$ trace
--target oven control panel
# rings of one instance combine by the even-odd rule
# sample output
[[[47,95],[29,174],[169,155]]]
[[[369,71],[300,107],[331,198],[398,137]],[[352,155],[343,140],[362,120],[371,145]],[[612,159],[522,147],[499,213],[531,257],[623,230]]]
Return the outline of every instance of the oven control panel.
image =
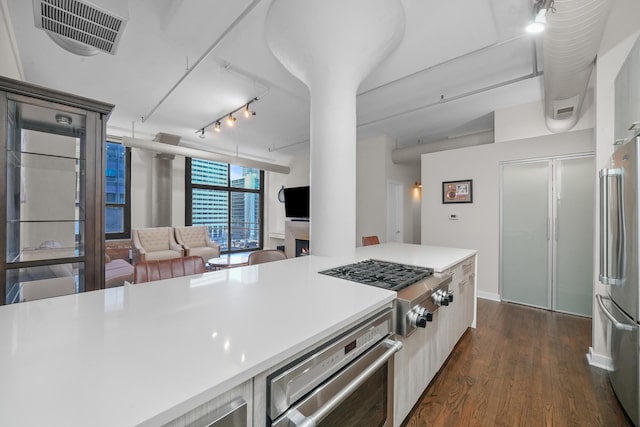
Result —
[[[327,355],[322,362],[309,372],[313,375],[313,370],[318,370],[318,372],[324,372],[328,370],[340,369],[381,339],[387,336],[388,332],[386,325],[380,325],[372,327],[361,335],[349,342],[341,348],[337,349],[334,353]]]

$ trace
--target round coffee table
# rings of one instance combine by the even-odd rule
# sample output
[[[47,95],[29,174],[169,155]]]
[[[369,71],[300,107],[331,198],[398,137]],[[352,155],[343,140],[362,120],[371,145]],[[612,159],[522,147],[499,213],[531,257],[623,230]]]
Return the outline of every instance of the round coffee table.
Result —
[[[219,270],[219,269],[236,267],[248,265],[248,260],[249,252],[243,252],[241,253],[224,254],[218,257],[209,259],[207,262],[208,266],[213,270]]]

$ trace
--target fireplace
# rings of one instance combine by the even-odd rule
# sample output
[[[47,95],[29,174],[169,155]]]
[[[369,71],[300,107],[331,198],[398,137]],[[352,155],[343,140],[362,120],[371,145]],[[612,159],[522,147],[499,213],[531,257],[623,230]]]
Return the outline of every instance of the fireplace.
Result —
[[[295,257],[309,255],[309,240],[297,239],[295,239]]]
[[[285,223],[285,252],[288,258],[298,257],[302,252],[302,247],[305,247],[308,255],[310,237],[309,234],[309,221],[303,221],[287,219]]]

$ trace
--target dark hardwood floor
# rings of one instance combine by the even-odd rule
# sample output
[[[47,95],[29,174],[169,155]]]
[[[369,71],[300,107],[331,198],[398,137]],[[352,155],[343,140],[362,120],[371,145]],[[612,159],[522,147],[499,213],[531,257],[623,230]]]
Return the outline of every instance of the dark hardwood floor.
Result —
[[[422,426],[557,426],[590,426],[623,427],[632,425],[622,410],[609,384],[607,371],[589,366],[585,355],[591,343],[591,320],[522,306],[479,299],[477,329],[467,330],[438,374],[433,380],[403,425],[407,427]]]

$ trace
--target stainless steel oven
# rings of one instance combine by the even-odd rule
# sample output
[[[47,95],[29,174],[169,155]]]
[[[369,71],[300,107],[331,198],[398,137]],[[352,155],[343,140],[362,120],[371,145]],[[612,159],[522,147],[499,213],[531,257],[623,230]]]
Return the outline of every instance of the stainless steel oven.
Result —
[[[267,379],[267,426],[290,427],[334,426],[347,427],[351,426],[390,427],[393,422],[393,364],[394,354],[402,348],[402,344],[392,339],[393,333],[392,310],[387,309],[325,345],[313,351],[270,375]]]

